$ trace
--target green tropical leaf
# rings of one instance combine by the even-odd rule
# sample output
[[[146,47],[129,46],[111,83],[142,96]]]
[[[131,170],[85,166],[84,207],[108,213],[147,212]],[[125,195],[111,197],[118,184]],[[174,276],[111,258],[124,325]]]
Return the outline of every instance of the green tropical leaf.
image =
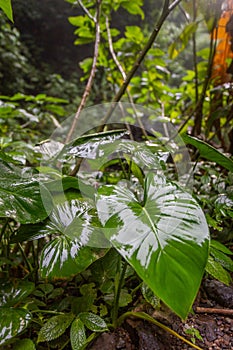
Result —
[[[146,283],[143,283],[141,288],[143,296],[148,303],[152,305],[155,309],[159,307],[160,305],[160,300],[153,292],[148,286]]]
[[[44,204],[46,203],[47,210],[52,209],[52,200],[49,193],[45,187],[36,180],[36,175],[23,173],[20,168],[8,164],[1,160],[0,165],[0,217],[9,217],[14,219],[23,224],[34,223],[44,220],[49,215],[45,209]]]
[[[111,144],[116,141],[120,139],[128,133],[125,129],[118,129],[120,130],[115,130],[85,135],[80,137],[64,146],[63,150],[61,151],[61,155],[65,154],[68,157],[72,156],[95,159],[97,156],[98,149],[100,145],[106,145]]]
[[[77,317],[73,322],[71,326],[70,335],[71,344],[72,350],[79,350],[84,349],[86,343],[86,339],[85,328],[83,323],[79,317]]]
[[[79,314],[79,317],[80,319],[87,328],[95,332],[99,332],[108,331],[108,328],[106,322],[100,317],[90,312],[83,312]]]
[[[22,281],[18,280],[13,283],[11,282],[2,283],[0,287],[0,307],[5,306],[3,307],[9,306],[7,307],[13,306],[17,304],[23,300],[29,295],[32,293],[35,288],[34,283],[27,281]]]
[[[215,260],[216,261],[222,265],[222,267],[232,272],[233,272],[233,260],[228,256],[222,252],[212,247],[210,249],[210,253],[211,255]]]
[[[0,308],[0,345],[4,344],[5,342],[14,337],[23,331],[28,325],[31,319],[31,315],[30,314],[27,310],[18,308],[11,308],[4,307]]]
[[[134,15],[140,15],[143,20],[144,18],[144,13],[142,9],[139,7],[143,5],[143,2],[141,0],[137,0],[135,1],[121,1],[121,6],[125,9],[130,13]]]
[[[101,249],[110,245],[102,233],[102,229],[95,210],[87,203],[74,200],[56,206],[54,210],[50,216],[50,220],[42,231],[48,234],[60,235],[50,242],[43,248],[40,261],[40,269],[42,277],[67,277],[78,273],[86,269],[91,264],[105,254],[105,249]]]
[[[185,27],[182,32],[176,40],[176,41],[169,46],[168,50],[169,56],[171,59],[175,59],[186,47],[188,43],[190,38],[193,33],[195,33],[198,27],[198,23],[194,22],[190,23],[188,23]]]
[[[70,325],[73,320],[75,316],[72,314],[66,314],[62,315],[58,315],[51,318],[43,325],[39,332],[37,342],[52,341],[50,340],[56,339],[62,335]]]
[[[11,0],[0,0],[0,7],[9,19],[13,22],[13,16],[12,9]]]
[[[147,178],[144,196],[144,202],[140,203],[132,192],[125,187],[117,186],[104,186],[99,189],[96,203],[99,217],[104,227],[104,231],[106,236],[122,256],[128,261],[138,274],[157,296],[182,318],[186,318],[199,288],[207,260],[209,249],[209,233],[204,214],[192,196],[173,184],[167,182],[165,177],[150,174]]]
[[[216,163],[220,165],[226,169],[232,172],[233,172],[233,160],[232,160],[226,156],[210,145],[203,141],[191,136],[186,134],[182,134],[182,137],[185,143],[191,145],[195,147],[199,150],[201,157]]]
[[[218,241],[211,239],[211,243],[210,241],[211,248],[212,247],[224,253],[225,254],[229,255],[233,255],[233,252],[229,249],[223,244]]]
[[[223,283],[227,285],[229,285],[231,281],[231,277],[227,270],[224,269],[220,262],[216,261],[212,256],[209,256],[207,264],[205,270],[206,268],[206,272],[210,274],[213,277]]]

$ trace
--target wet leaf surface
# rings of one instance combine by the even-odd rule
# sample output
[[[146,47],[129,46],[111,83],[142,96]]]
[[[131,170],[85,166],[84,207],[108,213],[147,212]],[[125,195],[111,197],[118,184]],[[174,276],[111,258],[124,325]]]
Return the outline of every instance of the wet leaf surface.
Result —
[[[138,274],[148,285],[156,295],[182,318],[186,318],[191,307],[201,282],[208,256],[209,246],[209,232],[204,215],[197,203],[190,195],[175,185],[168,183],[163,176],[150,175],[147,180],[144,196],[144,203],[139,202],[133,193],[125,187],[117,186],[104,186],[99,189],[97,200],[97,208],[100,219],[105,229],[105,235],[119,252],[133,267]]]

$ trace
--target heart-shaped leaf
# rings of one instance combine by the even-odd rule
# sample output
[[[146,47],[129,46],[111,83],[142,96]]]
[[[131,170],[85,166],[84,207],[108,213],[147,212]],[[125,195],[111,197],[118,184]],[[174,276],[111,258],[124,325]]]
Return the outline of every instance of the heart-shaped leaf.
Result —
[[[44,207],[44,203],[46,202],[46,208],[52,208],[52,200],[46,188],[38,182],[36,175],[28,174],[24,174],[21,169],[15,166],[6,164],[3,160],[0,163],[0,216],[13,218],[23,224],[34,223],[44,220],[48,215]],[[41,196],[41,191],[43,191],[43,202]]]
[[[159,298],[183,319],[187,317],[201,282],[208,256],[209,248],[209,233],[204,214],[197,203],[190,194],[185,192],[176,185],[167,182],[165,177],[149,174],[146,181],[143,204],[139,202],[134,194],[124,186],[104,186],[99,189],[96,203],[99,217],[105,228],[105,235],[119,252],[133,267],[138,274]]]
[[[31,315],[30,314],[27,310],[23,309],[15,308],[8,308],[2,307],[4,308],[0,308],[0,345],[4,344],[7,341],[23,331],[28,325],[31,319]]]

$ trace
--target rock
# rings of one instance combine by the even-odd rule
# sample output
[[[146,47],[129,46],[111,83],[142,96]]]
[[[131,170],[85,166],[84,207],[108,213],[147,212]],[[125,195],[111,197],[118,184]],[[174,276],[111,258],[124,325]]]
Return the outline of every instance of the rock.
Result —
[[[215,301],[220,305],[227,308],[233,308],[233,287],[231,286],[227,286],[220,282],[216,280],[205,280],[203,284],[203,286],[207,294],[211,299]]]

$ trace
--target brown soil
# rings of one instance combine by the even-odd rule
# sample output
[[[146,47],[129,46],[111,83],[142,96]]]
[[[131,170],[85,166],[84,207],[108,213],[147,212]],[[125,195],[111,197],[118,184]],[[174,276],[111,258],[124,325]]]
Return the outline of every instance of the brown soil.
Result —
[[[173,330],[186,339],[192,342],[192,336],[186,333],[188,329],[198,330],[203,340],[195,338],[195,344],[200,348],[204,350],[229,350],[233,349],[233,285],[228,287],[217,281],[213,280],[205,280],[193,307],[194,313],[190,314],[187,320],[182,322],[176,315],[172,314],[165,308],[161,311],[156,311],[148,309],[140,310],[149,313],[156,319]],[[113,333],[104,333],[97,338],[88,348],[90,350],[113,350],[117,349],[122,350],[191,350],[193,348],[175,336],[148,322],[134,319],[127,319],[121,328],[116,329]],[[203,308],[210,312],[204,312]],[[217,312],[212,310],[217,308]],[[213,311],[215,313],[208,313]]]

